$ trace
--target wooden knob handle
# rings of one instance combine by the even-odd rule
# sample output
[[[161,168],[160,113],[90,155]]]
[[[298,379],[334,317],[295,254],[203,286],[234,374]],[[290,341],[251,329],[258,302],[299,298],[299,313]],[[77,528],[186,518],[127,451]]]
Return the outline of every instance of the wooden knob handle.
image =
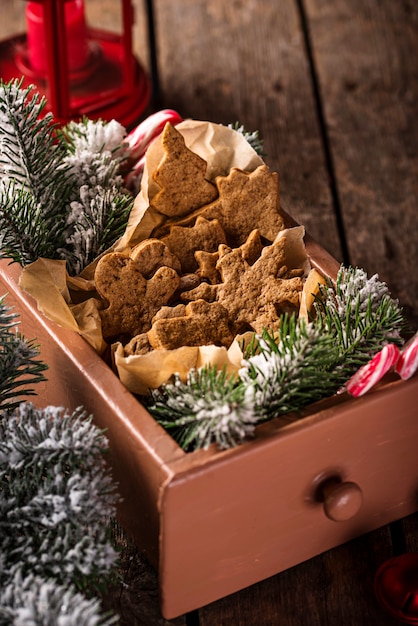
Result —
[[[362,491],[356,483],[352,482],[346,482],[331,480],[320,486],[324,511],[327,517],[334,521],[345,521],[350,519],[357,514],[362,504]]]

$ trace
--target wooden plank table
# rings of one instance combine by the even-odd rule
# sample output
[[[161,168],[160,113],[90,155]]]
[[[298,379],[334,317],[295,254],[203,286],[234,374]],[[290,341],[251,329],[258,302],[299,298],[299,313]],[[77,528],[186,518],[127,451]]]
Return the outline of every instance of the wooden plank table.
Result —
[[[377,272],[404,306],[405,314],[414,328],[418,327],[418,6],[413,0],[232,0],[157,0],[146,2],[134,0],[137,18],[134,33],[135,52],[154,76],[154,108],[173,107],[184,117],[206,119],[225,124],[238,121],[249,130],[258,129],[264,139],[267,165],[280,173],[282,206],[339,260],[365,268],[369,275]],[[123,582],[106,595],[104,604],[120,613],[122,626],[175,624],[193,626],[335,626],[385,626],[400,624],[380,608],[373,594],[373,579],[378,566],[394,554],[418,550],[418,514],[348,543],[271,578],[171,622],[164,621],[159,609],[156,575],[117,526],[114,533],[122,548],[121,571]],[[2,0],[0,39],[24,29],[22,0]],[[103,27],[112,28],[119,8],[115,0],[85,0],[90,20],[98,20]],[[154,20],[155,50],[150,55],[148,20],[151,8]]]

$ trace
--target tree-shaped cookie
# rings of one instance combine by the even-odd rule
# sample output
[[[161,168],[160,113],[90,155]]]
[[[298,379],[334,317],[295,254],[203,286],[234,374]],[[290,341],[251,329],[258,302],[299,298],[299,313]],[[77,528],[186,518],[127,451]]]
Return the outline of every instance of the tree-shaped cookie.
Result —
[[[164,151],[164,156],[153,174],[153,178],[161,189],[154,197],[151,202],[151,206],[158,212],[169,217],[185,215],[204,205],[213,201],[218,195],[216,187],[205,178],[206,174],[207,164],[200,156],[193,152],[186,146],[182,135],[168,122],[165,127],[161,138]]]

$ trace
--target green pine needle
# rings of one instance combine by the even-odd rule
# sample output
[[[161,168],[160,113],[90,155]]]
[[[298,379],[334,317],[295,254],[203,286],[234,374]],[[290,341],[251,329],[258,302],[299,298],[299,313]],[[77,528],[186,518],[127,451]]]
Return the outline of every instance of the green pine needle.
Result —
[[[23,397],[36,395],[32,386],[46,379],[43,373],[48,367],[39,360],[39,350],[34,341],[25,339],[17,330],[18,324],[16,314],[12,313],[12,309],[5,304],[5,295],[0,300],[0,410],[11,410],[18,406]]]
[[[253,434],[256,418],[254,414],[252,403],[247,401],[245,387],[233,376],[228,376],[225,370],[218,371],[215,366],[206,366],[196,371],[190,371],[184,384],[177,375],[172,383],[168,384],[157,390],[150,391],[151,399],[148,409],[158,422],[166,428],[184,449],[207,448],[213,441],[222,449],[237,445]]]
[[[340,353],[339,361],[344,363],[354,373],[358,367],[370,360],[374,354],[388,342],[394,343],[399,346],[403,344],[402,333],[405,329],[405,320],[399,303],[391,298],[387,285],[379,280],[376,274],[369,279],[363,269],[341,266],[337,276],[335,287],[329,279],[326,286],[320,285],[320,291],[315,301],[316,323],[323,331],[333,336]]]
[[[285,314],[281,319],[279,332],[274,335],[265,330],[259,338],[257,353],[247,359],[241,371],[242,380],[253,387],[253,400],[260,420],[296,411],[309,404],[336,392],[346,376],[342,367],[336,367],[339,355],[332,336],[322,332],[312,324],[307,324]]]
[[[0,256],[8,258],[23,265],[27,265],[40,257],[50,258],[55,255],[57,241],[52,242],[49,221],[45,217],[41,206],[36,201],[32,193],[25,188],[17,188],[15,182],[5,180],[0,187]]]
[[[228,128],[229,128],[243,135],[246,140],[254,150],[259,156],[266,156],[264,149],[264,143],[259,134],[258,130],[251,132],[247,131],[243,125],[242,125],[237,121],[233,124],[228,124]]]
[[[126,158],[122,145],[126,130],[116,121],[109,122],[86,120],[70,123],[63,129],[59,129],[52,121],[51,115],[42,116],[46,101],[31,93],[31,88],[23,90],[19,81],[0,82],[0,200],[0,257],[10,258],[24,266],[40,257],[63,259],[67,261],[67,269],[71,275],[80,273],[87,265],[115,242],[125,229],[134,198],[123,186],[123,179],[119,171]]]

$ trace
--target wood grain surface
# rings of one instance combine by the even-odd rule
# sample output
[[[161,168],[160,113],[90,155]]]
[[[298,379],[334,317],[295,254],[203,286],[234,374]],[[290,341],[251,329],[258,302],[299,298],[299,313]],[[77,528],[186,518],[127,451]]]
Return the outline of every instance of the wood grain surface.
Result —
[[[134,30],[135,52],[157,81],[154,108],[171,107],[187,118],[206,119],[225,124],[238,121],[249,130],[258,129],[265,142],[266,162],[280,174],[282,206],[339,260],[363,267],[370,275],[377,272],[404,306],[406,315],[416,330],[418,323],[418,5],[414,0],[177,0],[133,1],[137,17]],[[379,565],[394,554],[418,550],[418,514],[368,534],[233,595],[171,622],[164,621],[159,608],[156,574],[116,524],[114,534],[121,548],[121,582],[103,597],[104,605],[119,613],[121,626],[187,625],[192,626],[388,626],[400,624],[381,609],[374,596],[373,579]],[[24,30],[23,0],[1,0],[0,39]],[[110,29],[117,25],[118,2],[114,0],[85,0],[89,18]],[[155,51],[149,50],[149,7],[154,13]]]

